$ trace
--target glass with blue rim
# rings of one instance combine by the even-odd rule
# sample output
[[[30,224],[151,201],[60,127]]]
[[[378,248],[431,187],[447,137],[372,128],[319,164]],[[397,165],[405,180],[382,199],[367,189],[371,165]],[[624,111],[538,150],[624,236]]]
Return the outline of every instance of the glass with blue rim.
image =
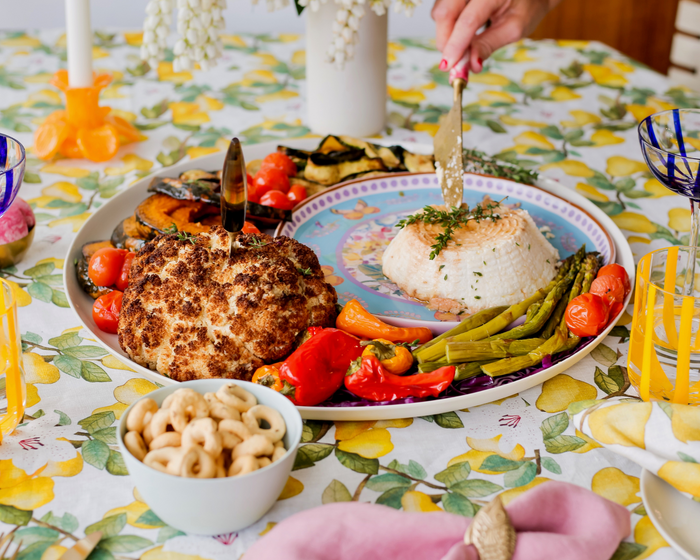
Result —
[[[22,182],[24,174],[26,161],[25,150],[23,146],[20,142],[13,138],[4,134],[0,134],[0,217],[4,214],[12,204],[16,197]]]
[[[697,257],[698,237],[700,227],[700,109],[674,109],[650,115],[639,123],[638,132],[642,153],[649,168],[655,178],[672,191],[690,200],[691,214],[691,226],[688,244],[688,257],[683,282],[682,295],[693,295]]]

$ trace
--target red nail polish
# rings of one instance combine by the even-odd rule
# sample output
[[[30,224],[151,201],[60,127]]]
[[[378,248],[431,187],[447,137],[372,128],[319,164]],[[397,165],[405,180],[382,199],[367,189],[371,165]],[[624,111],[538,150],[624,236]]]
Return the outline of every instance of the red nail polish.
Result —
[[[480,58],[477,58],[477,63],[478,61],[479,66],[483,68],[483,62],[482,58],[478,57]]]
[[[442,71],[444,71],[447,69],[448,63],[446,59],[442,59],[439,65],[439,69]]]

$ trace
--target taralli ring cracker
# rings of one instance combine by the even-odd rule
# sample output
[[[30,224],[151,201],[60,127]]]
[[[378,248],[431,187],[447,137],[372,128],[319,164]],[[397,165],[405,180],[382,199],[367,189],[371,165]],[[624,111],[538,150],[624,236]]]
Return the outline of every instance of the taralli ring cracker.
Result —
[[[129,453],[146,465],[166,474],[190,478],[220,478],[244,475],[265,467],[281,459],[287,452],[283,441],[287,428],[282,415],[271,407],[258,404],[254,395],[238,385],[229,382],[214,393],[201,394],[189,388],[178,389],[165,398],[161,407],[151,398],[144,398],[134,405],[125,421],[128,430],[124,437],[124,444]]]

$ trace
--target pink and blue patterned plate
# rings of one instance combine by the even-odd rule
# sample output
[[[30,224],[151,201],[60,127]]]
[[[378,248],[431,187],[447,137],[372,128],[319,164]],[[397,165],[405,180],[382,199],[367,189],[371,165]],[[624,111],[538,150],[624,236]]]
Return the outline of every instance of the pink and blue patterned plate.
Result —
[[[447,330],[459,322],[459,316],[429,309],[421,303],[403,296],[401,290],[382,274],[382,253],[399,230],[395,226],[398,221],[427,205],[443,203],[436,174],[403,174],[357,180],[335,186],[305,201],[295,209],[291,222],[279,226],[276,233],[293,238],[311,247],[317,255],[328,282],[335,286],[341,304],[356,298],[371,312],[394,324],[401,326],[427,326],[437,333]],[[498,201],[507,195],[506,204],[516,204],[529,212],[538,227],[545,231],[562,259],[574,252],[585,242],[587,249],[599,251],[607,264],[614,261],[615,245],[610,235],[591,211],[585,210],[567,198],[581,198],[555,182],[554,187],[561,192],[555,195],[548,187],[542,188],[486,176],[464,174],[464,200],[472,207],[486,196]]]

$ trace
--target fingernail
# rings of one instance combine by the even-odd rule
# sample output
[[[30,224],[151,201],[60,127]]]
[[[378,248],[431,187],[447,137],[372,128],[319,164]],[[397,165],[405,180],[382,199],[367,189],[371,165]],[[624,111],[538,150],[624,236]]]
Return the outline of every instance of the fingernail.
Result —
[[[446,59],[442,59],[439,65],[439,69],[442,71],[444,71],[447,69],[448,63]]]
[[[483,68],[483,62],[482,58],[478,57],[480,58],[477,58],[477,61],[480,67]]]

